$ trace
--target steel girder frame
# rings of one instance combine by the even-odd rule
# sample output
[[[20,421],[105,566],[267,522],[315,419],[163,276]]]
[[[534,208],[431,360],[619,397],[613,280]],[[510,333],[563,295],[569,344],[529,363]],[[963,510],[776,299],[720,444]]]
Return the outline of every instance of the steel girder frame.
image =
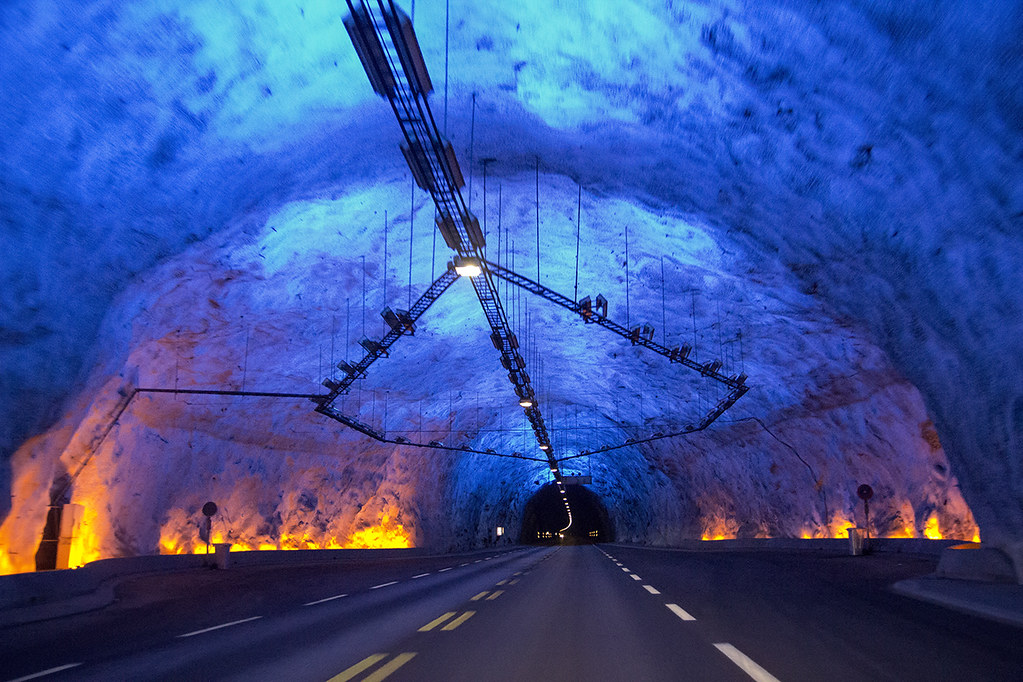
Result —
[[[405,141],[402,151],[417,183],[430,194],[437,212],[437,226],[448,245],[463,262],[483,263],[485,240],[460,191],[464,179],[451,146],[440,132],[426,98],[433,88],[409,19],[389,0],[378,0],[376,10],[370,2],[348,0],[350,14],[345,20],[346,27],[375,92],[387,99],[401,128]],[[524,404],[524,412],[534,432],[536,439],[561,487],[562,483],[544,419],[538,405],[524,361],[518,351],[518,341],[510,326],[491,274],[484,268],[479,275],[470,279],[491,330],[491,338],[519,398]]]

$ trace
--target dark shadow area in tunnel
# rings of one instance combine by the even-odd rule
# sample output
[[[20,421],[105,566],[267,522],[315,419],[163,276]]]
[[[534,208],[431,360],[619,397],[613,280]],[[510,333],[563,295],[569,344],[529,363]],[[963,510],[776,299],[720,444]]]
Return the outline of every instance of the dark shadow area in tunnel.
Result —
[[[561,495],[555,483],[547,483],[526,502],[519,541],[523,544],[556,544],[560,541],[559,532],[568,522],[568,516]],[[572,524],[564,533],[566,542],[614,542],[614,529],[605,506],[596,494],[583,485],[567,485],[566,493],[572,512]]]

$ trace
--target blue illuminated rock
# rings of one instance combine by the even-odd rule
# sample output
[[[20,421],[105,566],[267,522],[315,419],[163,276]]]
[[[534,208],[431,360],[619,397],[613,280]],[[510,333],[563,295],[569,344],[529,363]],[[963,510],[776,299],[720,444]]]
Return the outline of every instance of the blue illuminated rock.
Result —
[[[987,542],[1023,538],[1023,484],[1018,471],[1023,425],[1020,268],[1023,185],[1020,13],[1011,3],[952,2],[913,9],[898,3],[588,3],[574,9],[538,2],[453,6],[448,104],[444,105],[444,11],[419,2],[415,23],[437,89],[431,103],[471,178],[471,204],[487,227],[491,257],[536,277],[535,157],[540,156],[541,283],[572,296],[575,284],[577,181],[583,183],[579,296],[605,294],[615,320],[651,324],[668,344],[694,343],[700,361],[722,359],[727,373],[747,372],[752,389],[707,432],[572,460],[565,472],[590,473],[622,539],[664,545],[691,537],[831,535],[858,519],[857,484],[872,483],[878,532],[973,537],[975,515]],[[0,504],[0,570],[31,569],[51,493],[88,458],[68,497],[87,508],[82,557],[192,549],[200,504],[217,499],[224,534],[248,547],[344,544],[362,530],[437,548],[472,546],[503,524],[515,538],[523,505],[544,479],[544,464],[379,444],[312,412],[310,401],[138,394],[94,454],[122,393],[140,386],[316,393],[338,359],[360,358],[366,278],[365,335],[380,337],[382,307],[408,308],[410,250],[412,291],[421,292],[449,257],[441,241],[433,257],[433,208],[407,175],[391,110],[374,97],[333,6],[208,2],[46,3],[22,1],[1,9],[0,191],[6,251],[0,265],[0,487],[13,493]],[[349,398],[345,408],[397,435],[537,456],[469,286],[458,282]],[[571,454],[689,423],[719,397],[706,382],[533,299],[529,301],[531,365],[560,454]],[[525,339],[526,298],[509,298],[510,312]],[[492,157],[484,196],[479,158]],[[629,228],[628,303],[624,249]]]

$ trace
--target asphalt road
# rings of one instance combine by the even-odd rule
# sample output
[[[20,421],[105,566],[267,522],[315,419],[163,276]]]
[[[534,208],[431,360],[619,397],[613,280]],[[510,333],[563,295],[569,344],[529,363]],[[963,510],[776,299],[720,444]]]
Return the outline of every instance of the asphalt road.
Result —
[[[962,615],[891,593],[886,587],[894,581],[932,572],[933,559],[893,555],[855,557],[784,553],[690,552],[609,546],[526,548],[467,556],[365,561],[302,567],[269,567],[142,576],[121,584],[116,604],[94,612],[0,630],[0,679],[87,680],[521,680],[1023,680],[1023,630]]]

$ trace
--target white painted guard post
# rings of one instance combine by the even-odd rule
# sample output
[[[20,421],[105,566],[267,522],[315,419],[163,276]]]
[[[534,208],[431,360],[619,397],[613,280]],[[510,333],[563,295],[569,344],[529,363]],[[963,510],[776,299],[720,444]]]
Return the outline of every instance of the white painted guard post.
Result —
[[[229,566],[229,554],[231,543],[214,543],[216,567],[221,570],[226,570]]]
[[[854,527],[856,528],[849,528],[848,532],[850,543],[850,549],[851,555],[856,556],[864,554],[866,529],[864,528]]]

